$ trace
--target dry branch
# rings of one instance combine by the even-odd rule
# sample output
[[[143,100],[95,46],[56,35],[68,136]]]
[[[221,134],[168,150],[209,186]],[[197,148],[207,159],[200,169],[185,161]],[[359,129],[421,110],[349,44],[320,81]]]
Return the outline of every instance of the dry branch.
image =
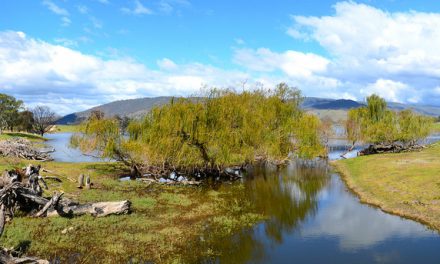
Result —
[[[33,160],[48,161],[53,160],[48,153],[42,152],[36,149],[30,141],[25,139],[19,138],[12,138],[12,139],[0,141],[0,156],[16,157],[29,160]]]

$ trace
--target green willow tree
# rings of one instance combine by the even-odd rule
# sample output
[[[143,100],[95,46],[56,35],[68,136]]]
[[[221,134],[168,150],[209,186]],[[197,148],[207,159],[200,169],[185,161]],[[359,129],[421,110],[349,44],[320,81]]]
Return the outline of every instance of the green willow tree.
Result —
[[[96,151],[104,157],[120,160],[129,165],[144,168],[153,173],[164,174],[174,171],[185,173],[199,173],[207,175],[221,174],[228,167],[263,162],[282,164],[293,155],[303,158],[308,158],[325,155],[325,149],[321,143],[318,129],[321,123],[317,117],[305,113],[299,108],[302,98],[299,90],[282,83],[273,90],[264,90],[246,91],[238,93],[232,90],[212,89],[198,98],[182,98],[174,99],[168,104],[153,108],[142,120],[132,121],[127,127],[128,136],[124,136],[117,119],[93,118],[84,123],[82,131],[73,138],[72,142],[84,151]]]
[[[377,145],[382,144],[401,144],[406,147],[414,146],[418,141],[427,137],[431,131],[434,120],[433,118],[416,114],[410,110],[406,110],[397,112],[387,109],[387,105],[384,99],[374,94],[367,98],[367,106],[350,110],[348,114],[348,119],[346,123],[346,127],[347,137],[353,144],[359,141],[365,142]]]

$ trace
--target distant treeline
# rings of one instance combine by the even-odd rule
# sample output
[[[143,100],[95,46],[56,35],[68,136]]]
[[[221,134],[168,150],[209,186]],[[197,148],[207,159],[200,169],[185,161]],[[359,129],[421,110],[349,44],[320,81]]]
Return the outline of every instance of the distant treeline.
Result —
[[[12,96],[5,94],[0,94],[0,135],[3,130],[18,131],[37,133],[43,135],[50,130],[56,119],[56,114],[48,106],[37,106],[31,109],[25,109],[23,101],[17,99]]]
[[[191,98],[181,98],[173,100],[167,104],[155,107],[140,120],[131,120],[113,117],[109,118],[97,110],[81,125],[81,131],[72,138],[72,143],[84,152],[97,153],[104,157],[122,161],[133,168],[133,172],[138,173],[141,168],[155,175],[168,175],[173,172],[188,174],[220,175],[229,167],[241,167],[258,162],[281,164],[294,157],[309,159],[316,157],[327,157],[326,146],[333,133],[333,124],[328,120],[320,120],[317,116],[305,112],[300,106],[303,99],[299,90],[282,83],[271,90],[242,91],[211,89],[197,99]],[[358,141],[374,144],[393,144],[397,142],[407,145],[413,145],[430,133],[434,118],[416,114],[410,110],[398,111],[389,110],[384,99],[376,95],[368,97],[366,106],[349,111],[346,125],[347,137],[354,143]]]
[[[367,106],[348,111],[348,118],[346,125],[347,137],[354,143],[358,141],[378,145],[386,145],[399,144],[408,147],[413,146],[426,137],[432,132],[433,124],[436,118],[416,114],[412,110],[394,111],[387,108],[386,100],[374,94],[367,98]]]

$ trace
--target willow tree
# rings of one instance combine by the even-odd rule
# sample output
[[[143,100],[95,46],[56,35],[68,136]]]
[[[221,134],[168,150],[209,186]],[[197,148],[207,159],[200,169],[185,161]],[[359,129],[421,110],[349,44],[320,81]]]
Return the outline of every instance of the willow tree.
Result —
[[[88,120],[84,125],[82,133],[76,136],[77,145],[85,149],[98,151],[104,156],[132,162],[156,173],[167,173],[177,171],[185,173],[220,174],[228,167],[241,166],[258,162],[283,163],[292,155],[304,158],[325,155],[325,150],[320,141],[318,129],[319,119],[302,111],[300,105],[302,99],[300,91],[285,84],[278,84],[274,90],[261,90],[238,92],[231,90],[212,89],[202,96],[195,98],[182,98],[174,99],[168,104],[153,108],[142,120],[132,121],[127,128],[128,137],[124,137],[115,119]]]
[[[419,115],[410,110],[406,110],[398,112],[387,109],[387,105],[385,100],[374,94],[367,98],[367,106],[350,110],[348,114],[348,119],[346,123],[346,130],[348,139],[354,143],[360,141],[377,145],[380,144],[401,144],[405,146],[413,146],[420,140],[428,136],[431,130],[434,119],[430,117]]]

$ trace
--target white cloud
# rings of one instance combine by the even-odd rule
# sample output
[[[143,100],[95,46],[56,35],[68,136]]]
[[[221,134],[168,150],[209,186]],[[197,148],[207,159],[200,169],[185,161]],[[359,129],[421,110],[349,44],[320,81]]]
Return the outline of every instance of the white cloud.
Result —
[[[65,38],[55,38],[54,40],[55,42],[67,47],[76,47],[78,46],[78,42],[75,40],[73,40]]]
[[[11,94],[25,101],[29,107],[41,103],[50,105],[61,114],[70,113],[110,101],[147,96],[176,95],[189,95],[198,91],[204,85],[222,87],[235,86],[242,81],[250,78],[248,74],[235,71],[227,71],[208,65],[193,63],[178,65],[168,59],[158,61],[159,65],[172,71],[158,71],[150,69],[130,58],[117,58],[105,59],[95,56],[85,54],[64,46],[55,45],[28,37],[23,32],[0,32],[0,92]],[[66,41],[59,39],[61,43]]]
[[[160,69],[165,70],[173,70],[177,69],[178,66],[171,60],[167,58],[163,58],[163,59],[157,61],[157,65],[158,65]]]
[[[61,21],[62,21],[61,25],[64,26],[69,26],[71,23],[71,21],[69,17],[70,14],[69,13],[66,9],[60,7],[51,1],[49,0],[45,0],[41,3],[44,5],[52,12],[57,15],[61,16]]]
[[[256,50],[246,49],[240,49],[236,50],[234,58],[235,62],[249,69],[256,71],[271,72],[276,70],[280,70],[289,76],[300,77],[309,77],[316,73],[325,72],[329,61],[325,58],[312,53],[303,53],[291,50],[281,53],[276,53],[266,48],[261,48]]]
[[[92,23],[93,27],[97,29],[101,29],[103,26],[102,22],[96,18],[92,16],[90,16],[90,20]]]
[[[368,85],[363,89],[360,90],[360,93],[366,96],[373,94],[376,94],[384,98],[388,101],[395,102],[402,102],[402,98],[405,98],[413,92],[408,85],[397,81],[381,79],[378,79],[376,82]],[[412,98],[411,102],[418,101],[414,98]]]
[[[49,10],[58,15],[63,16],[68,16],[69,14],[69,12],[67,10],[60,7],[51,1],[50,0],[46,0],[42,2]]]
[[[176,8],[183,7],[187,7],[191,5],[191,4],[189,1],[185,0],[160,0],[158,3],[158,9],[162,12],[166,14],[172,14],[173,12],[176,13],[180,14],[179,10]]]
[[[79,13],[83,14],[87,14],[89,11],[88,7],[83,5],[78,5],[77,8]]]
[[[134,7],[132,8],[125,7],[121,9],[124,13],[136,15],[152,14],[152,13],[151,9],[148,8],[143,5],[140,1],[141,0],[134,0]]]
[[[340,88],[356,94],[359,99],[364,93],[357,93],[356,88],[364,91],[389,90],[384,94],[392,101],[411,102],[418,101],[428,103],[438,103],[440,98],[433,93],[440,77],[440,17],[440,13],[425,13],[413,11],[391,13],[368,5],[351,2],[339,2],[334,6],[336,14],[321,17],[311,16],[293,16],[294,24],[287,30],[287,34],[297,39],[308,41],[312,40],[317,42],[328,52],[331,62],[328,66],[324,76],[335,78],[348,85]]]
[[[234,40],[237,45],[245,45],[246,43],[243,39],[239,38],[237,38]]]
[[[62,17],[62,26],[69,26],[71,24],[71,20],[67,17]]]

